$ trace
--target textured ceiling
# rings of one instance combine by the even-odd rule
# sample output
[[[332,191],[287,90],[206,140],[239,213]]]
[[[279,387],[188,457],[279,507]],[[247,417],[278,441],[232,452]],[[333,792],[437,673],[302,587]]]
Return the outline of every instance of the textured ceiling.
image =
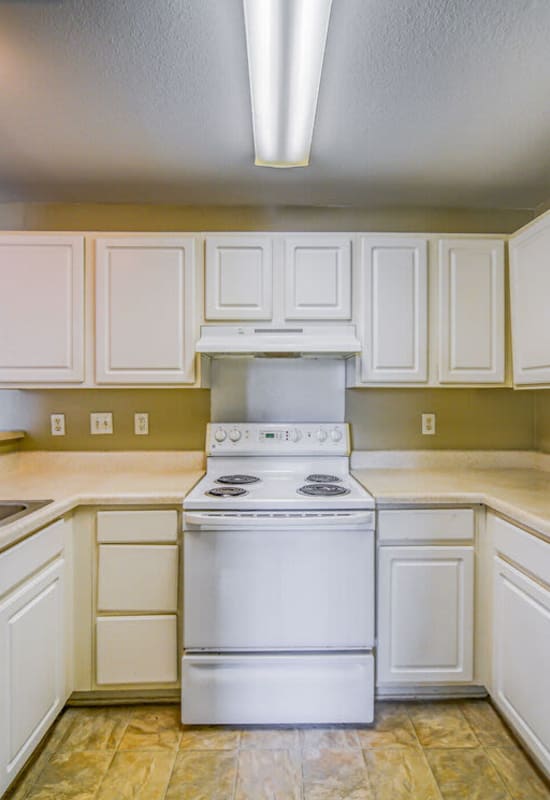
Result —
[[[254,167],[246,55],[241,0],[0,0],[0,200],[172,202],[195,204],[426,205],[533,208],[550,197],[550,0],[334,0],[309,168],[288,171]]]

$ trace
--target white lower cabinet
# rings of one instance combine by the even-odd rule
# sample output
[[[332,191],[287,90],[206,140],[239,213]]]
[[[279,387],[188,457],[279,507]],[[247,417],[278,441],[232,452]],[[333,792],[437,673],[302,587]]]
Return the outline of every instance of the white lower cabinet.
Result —
[[[546,772],[550,775],[550,584],[547,579],[550,568],[550,545],[500,519],[495,519],[495,539],[496,553],[493,566],[494,590],[493,646],[493,700]],[[515,561],[515,566],[498,555]]]
[[[390,547],[379,548],[378,649],[378,684],[395,683],[449,683],[471,681],[473,677],[473,626],[474,554],[473,547],[431,546]]]
[[[169,615],[151,615],[98,617],[96,629],[96,679],[98,684],[121,684],[172,683],[177,681],[177,614]]]
[[[95,682],[98,687],[130,687],[139,685],[145,688],[158,684],[175,684],[178,680],[178,614],[179,574],[178,511],[166,509],[103,510],[97,513],[96,536],[98,544],[95,649]]]
[[[66,639],[64,597],[64,558],[58,556],[49,565],[21,584],[0,603],[0,738],[0,793],[11,783],[52,723],[65,702],[65,687]]]

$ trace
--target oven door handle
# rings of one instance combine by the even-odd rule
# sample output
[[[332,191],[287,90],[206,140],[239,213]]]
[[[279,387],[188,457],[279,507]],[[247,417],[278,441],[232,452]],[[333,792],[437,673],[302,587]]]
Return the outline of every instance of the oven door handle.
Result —
[[[242,514],[217,512],[213,513],[203,512],[185,512],[183,519],[184,530],[197,528],[210,530],[256,528],[260,527],[279,528],[314,526],[318,528],[345,527],[360,527],[374,528],[374,511],[325,512],[251,512]]]

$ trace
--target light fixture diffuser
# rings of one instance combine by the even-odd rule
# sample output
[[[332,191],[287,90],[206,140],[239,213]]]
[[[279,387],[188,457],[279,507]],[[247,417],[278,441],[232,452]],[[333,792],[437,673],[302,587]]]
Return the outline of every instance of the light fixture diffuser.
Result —
[[[280,167],[302,167],[308,165],[324,54],[332,0],[243,0],[244,6],[255,150],[255,164],[259,166]]]

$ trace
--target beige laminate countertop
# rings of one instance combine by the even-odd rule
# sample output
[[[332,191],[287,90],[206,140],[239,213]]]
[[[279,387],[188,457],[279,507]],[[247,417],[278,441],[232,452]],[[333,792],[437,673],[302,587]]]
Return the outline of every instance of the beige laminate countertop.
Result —
[[[204,473],[204,454],[200,452],[171,452],[133,452],[53,453],[43,452],[13,453],[0,456],[0,500],[38,500],[53,499],[52,503],[14,522],[0,525],[0,551],[16,543],[46,524],[81,505],[98,505],[181,504],[185,496]]]
[[[352,473],[375,498],[377,506],[388,508],[410,504],[427,505],[450,504],[481,504],[550,539],[550,472],[534,468],[498,468],[474,469],[462,466],[441,468],[436,466],[429,468],[355,468]]]

